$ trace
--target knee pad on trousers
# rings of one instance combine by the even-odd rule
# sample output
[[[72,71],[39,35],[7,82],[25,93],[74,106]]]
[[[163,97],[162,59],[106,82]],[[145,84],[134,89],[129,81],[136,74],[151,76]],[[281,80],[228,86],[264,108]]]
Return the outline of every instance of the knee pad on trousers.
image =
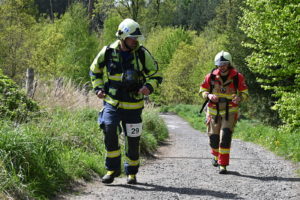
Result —
[[[223,131],[222,135],[221,142],[220,146],[223,148],[230,148],[231,144],[232,136],[232,132],[229,128],[225,128],[221,130]]]
[[[105,125],[103,130],[104,134],[104,140],[106,148],[109,151],[113,151],[119,149],[118,135],[117,132],[117,125]]]
[[[139,159],[140,149],[140,137],[135,137],[133,138],[127,137],[127,142],[128,146],[126,151],[126,155],[129,159],[133,160],[137,160]]]
[[[210,147],[214,149],[218,149],[219,147],[219,135],[217,134],[211,134],[209,137],[210,143]]]

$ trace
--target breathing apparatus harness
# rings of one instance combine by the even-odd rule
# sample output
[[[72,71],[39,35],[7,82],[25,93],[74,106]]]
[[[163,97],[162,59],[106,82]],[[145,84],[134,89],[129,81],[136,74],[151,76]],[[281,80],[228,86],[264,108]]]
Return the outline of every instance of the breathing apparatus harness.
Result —
[[[145,71],[147,70],[145,66],[145,51],[146,51],[151,55],[149,51],[145,48],[142,46],[140,46],[137,51],[138,52],[134,54],[136,63],[137,69],[125,69],[125,68],[122,61],[120,62],[122,69],[122,75],[121,79],[122,87],[127,91],[132,93],[136,93],[144,84],[146,82],[146,78],[148,78],[154,75],[159,71],[158,66],[156,60],[155,62],[156,68],[155,72],[149,75],[145,76],[143,72],[141,71]],[[107,63],[110,59],[111,63],[113,63],[112,58],[112,51],[114,51],[114,49],[109,47],[111,46],[109,44],[106,49],[105,56],[105,60]],[[142,69],[140,66],[138,60],[140,60],[140,61],[142,65]]]
[[[215,117],[215,121],[216,123],[218,122],[219,110],[219,103],[226,103],[226,112],[225,117],[227,121],[228,119],[229,107],[229,103],[231,100],[226,99],[228,98],[219,98],[219,100],[218,102],[214,102],[210,101],[207,97],[207,99],[203,104],[199,112],[199,116],[201,114],[208,102],[212,102],[212,103],[216,104],[217,113]],[[217,75],[213,74],[214,70],[218,69],[216,68],[215,68],[211,71],[210,76],[210,87],[209,94],[211,94],[214,88],[216,76]],[[238,89],[238,85],[239,79],[238,74],[239,76],[239,72],[234,76],[233,77],[233,83],[236,90]],[[224,85],[222,87],[227,86],[232,83],[230,82]]]

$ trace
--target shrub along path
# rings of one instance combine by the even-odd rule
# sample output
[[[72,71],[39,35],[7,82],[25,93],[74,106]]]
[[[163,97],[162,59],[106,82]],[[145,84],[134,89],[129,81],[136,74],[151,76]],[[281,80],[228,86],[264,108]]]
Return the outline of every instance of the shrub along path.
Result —
[[[228,169],[230,174],[224,175],[218,174],[218,168],[211,166],[211,156],[209,152],[208,140],[207,136],[194,129],[186,122],[176,115],[162,115],[168,127],[170,136],[166,144],[161,147],[156,155],[158,159],[148,160],[146,164],[141,167],[138,176],[138,184],[134,185],[127,185],[125,177],[116,178],[113,184],[107,185],[102,184],[99,180],[86,184],[82,187],[76,188],[76,194],[70,194],[62,196],[56,199],[85,200],[94,200],[103,199],[107,200],[128,199],[218,199],[291,199],[299,199],[300,195],[300,178],[296,176],[295,169],[297,168],[293,164],[256,145],[238,140],[234,139],[232,143],[231,163]]]

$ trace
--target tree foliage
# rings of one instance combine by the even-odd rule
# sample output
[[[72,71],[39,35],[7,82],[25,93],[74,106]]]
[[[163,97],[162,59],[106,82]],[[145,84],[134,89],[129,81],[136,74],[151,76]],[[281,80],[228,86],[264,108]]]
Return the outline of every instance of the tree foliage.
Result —
[[[166,69],[164,75],[164,81],[162,85],[161,97],[166,104],[176,104],[180,103],[187,104],[199,104],[202,102],[200,97],[198,93],[200,84],[203,80],[206,74],[210,72],[214,68],[213,61],[215,54],[223,48],[222,44],[224,43],[224,35],[216,34],[209,29],[206,29],[203,33],[198,36],[193,38],[193,41],[189,44],[182,42],[179,44],[171,59],[169,64]]]
[[[0,5],[0,60],[0,67],[4,73],[15,80],[20,83],[21,81],[21,75],[25,73],[26,67],[28,67],[32,54],[34,41],[33,39],[35,34],[33,30],[31,29],[34,25],[36,23],[34,18],[35,12],[33,0],[4,0]]]
[[[20,89],[15,82],[3,74],[1,70],[0,71],[0,119],[7,119],[19,122],[23,122],[28,120],[32,117],[36,115],[39,109],[37,104],[31,100],[26,97],[26,96]]]
[[[253,42],[246,43],[245,46],[252,48],[254,51],[248,58],[249,66],[252,71],[261,75],[257,80],[262,84],[265,89],[272,90],[276,93],[273,95],[279,99],[273,107],[274,109],[278,110],[281,117],[287,125],[293,128],[299,128],[300,124],[300,109],[299,105],[300,93],[300,70],[299,66],[300,62],[299,56],[300,52],[299,46],[300,42],[300,28],[299,24],[300,20],[300,6],[299,1],[295,0],[287,1],[271,1],[263,0],[259,1],[251,0],[247,0],[248,9],[244,9],[244,15],[242,18],[242,30],[246,33],[248,37],[252,38]]]
[[[146,44],[146,46],[154,56],[158,63],[160,68],[163,70],[166,68],[172,58],[174,53],[178,47],[179,43],[183,42],[191,45],[194,35],[195,37],[195,33],[190,31],[186,31],[182,28],[174,28],[168,27],[166,28],[158,27],[155,29],[153,29],[151,33],[149,33]]]
[[[215,15],[215,9],[218,4],[219,4],[220,0],[200,0],[202,1],[196,0],[176,0],[176,7],[175,16],[173,19],[173,24],[175,25],[179,25],[193,30],[202,31],[209,21],[213,19]]]
[[[89,66],[98,50],[98,41],[95,35],[89,32],[89,22],[85,8],[80,4],[73,4],[67,13],[60,19],[56,19],[54,23],[50,23],[44,22],[44,26],[39,26],[38,35],[37,49],[35,52],[35,58],[32,62],[40,75],[46,77],[55,77],[62,76],[71,78],[80,81],[88,81],[89,79],[88,74]]]
[[[214,68],[213,61],[215,54],[223,48],[222,43],[223,45],[225,39],[223,35],[217,34],[211,29],[207,29],[199,36],[197,36],[195,31],[188,31],[181,28],[160,28],[158,27],[149,34],[145,45],[150,51],[158,62],[159,66],[163,73],[164,79],[161,90],[157,96],[152,96],[157,102],[165,104],[184,103],[199,103],[201,98],[198,95],[199,85],[204,78],[204,76]]]
[[[104,28],[102,36],[102,42],[103,46],[106,45],[107,45],[113,42],[117,39],[116,37],[116,33],[118,29],[118,27],[122,20],[122,18],[117,15],[115,15],[111,14],[108,18],[107,17],[104,23]]]
[[[151,28],[155,28],[159,26],[164,27],[169,26],[173,24],[173,18],[169,16],[174,16],[175,14],[176,8],[176,4],[174,0],[151,0],[146,6],[142,13],[141,19],[143,30],[148,31],[146,32],[151,31]]]
[[[94,56],[97,52],[98,48],[98,41],[95,35],[89,32],[89,21],[86,10],[81,4],[73,4],[68,12],[64,15],[59,23],[59,27],[61,32],[64,37],[63,48],[60,52],[58,61],[62,68],[62,75],[79,81],[81,80],[88,81],[89,79],[88,73],[90,64],[94,58]]]

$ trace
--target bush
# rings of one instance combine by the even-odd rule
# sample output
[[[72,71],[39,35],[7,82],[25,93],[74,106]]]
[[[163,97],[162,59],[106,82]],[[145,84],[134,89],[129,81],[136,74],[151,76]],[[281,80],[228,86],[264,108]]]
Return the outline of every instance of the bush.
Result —
[[[149,155],[153,153],[156,149],[158,145],[168,137],[168,133],[167,128],[163,121],[159,115],[157,110],[151,109],[146,109],[143,113],[143,132],[141,138],[141,147],[140,147],[142,155]]]
[[[7,77],[8,76],[3,75],[1,69],[0,71],[0,119],[4,119],[5,118],[16,121],[17,122],[23,122],[27,121],[38,114],[39,108],[37,104],[33,101],[27,98],[26,96],[16,84],[16,83]]]
[[[164,72],[164,80],[162,84],[161,95],[160,99],[166,104],[175,104],[179,103],[190,104],[199,104],[202,100],[198,94],[200,84],[204,79],[205,75],[211,71],[214,67],[213,61],[214,57],[219,51],[223,49],[222,45],[225,40],[225,36],[214,33],[211,29],[207,29],[199,36],[194,38],[191,45],[183,42],[179,44]]]
[[[57,110],[51,113],[51,116],[44,116],[39,118],[39,122],[30,122],[21,125],[15,129],[10,122],[1,121],[0,132],[0,175],[1,179],[0,188],[0,193],[4,192],[20,199],[27,199],[30,197],[34,197],[38,199],[47,199],[59,191],[63,190],[74,180],[79,178],[90,179],[95,173],[104,174],[105,170],[102,164],[105,152],[104,144],[102,135],[97,125],[96,121],[97,111],[86,109],[79,110],[81,111],[72,112],[65,110]]]

